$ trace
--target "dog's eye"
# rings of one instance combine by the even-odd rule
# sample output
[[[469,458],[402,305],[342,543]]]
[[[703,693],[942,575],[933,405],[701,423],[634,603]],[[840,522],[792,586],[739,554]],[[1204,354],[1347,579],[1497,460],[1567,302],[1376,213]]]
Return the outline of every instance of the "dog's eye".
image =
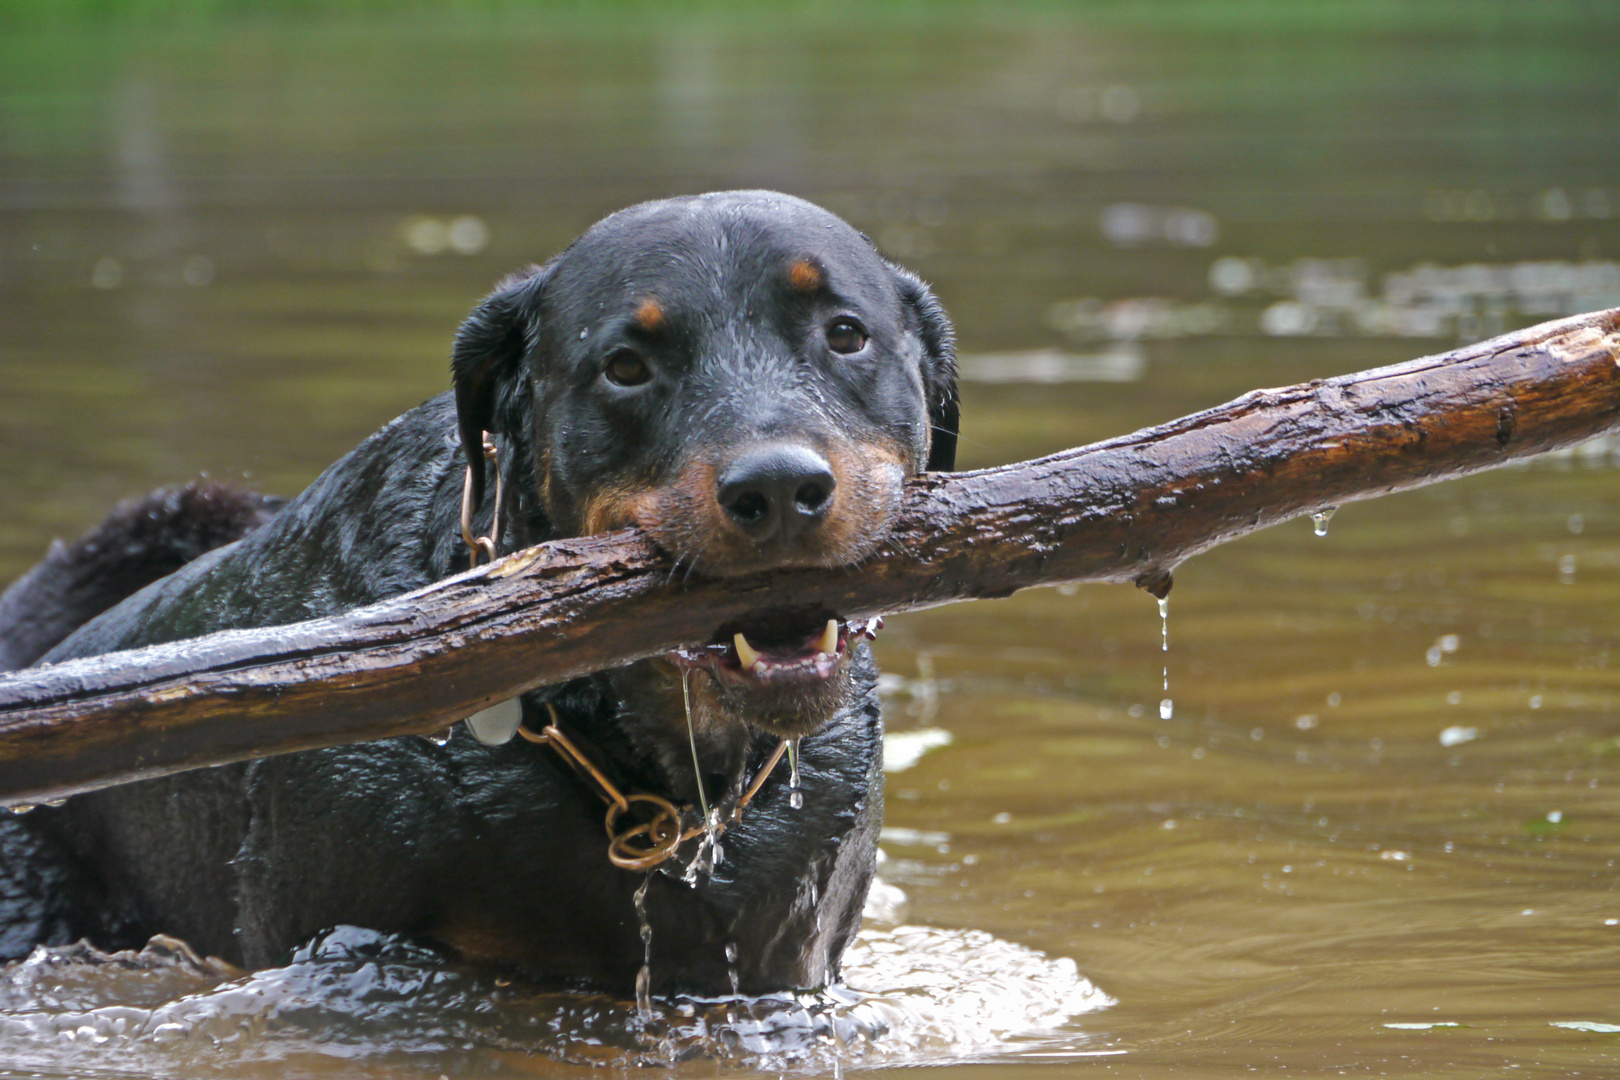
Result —
[[[619,349],[609,356],[605,369],[605,377],[614,384],[627,387],[641,385],[651,378],[651,371],[642,358],[630,349]]]
[[[867,343],[868,336],[864,328],[855,320],[848,318],[840,318],[829,324],[826,330],[826,339],[830,348],[839,354],[852,354],[861,351]]]

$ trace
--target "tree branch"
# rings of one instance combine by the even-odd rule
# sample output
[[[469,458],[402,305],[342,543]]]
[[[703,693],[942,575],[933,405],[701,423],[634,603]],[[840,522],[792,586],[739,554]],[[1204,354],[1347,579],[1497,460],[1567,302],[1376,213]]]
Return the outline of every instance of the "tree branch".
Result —
[[[781,571],[729,579],[672,580],[671,561],[634,530],[543,544],[419,591],[332,617],[276,628],[236,631],[16,672],[0,678],[0,803],[31,802],[174,771],[335,744],[440,730],[474,711],[523,691],[707,640],[723,622],[771,605],[822,605],[848,618],[917,609],[1060,582],[1130,581],[1163,596],[1176,564],[1216,544],[1312,511],[1491,468],[1620,428],[1620,308],[1554,322],[1410,363],[1280,389],[1259,391],[1168,424],[1045,458],[972,473],[923,475],[909,483],[904,509],[884,552],[855,569]]]

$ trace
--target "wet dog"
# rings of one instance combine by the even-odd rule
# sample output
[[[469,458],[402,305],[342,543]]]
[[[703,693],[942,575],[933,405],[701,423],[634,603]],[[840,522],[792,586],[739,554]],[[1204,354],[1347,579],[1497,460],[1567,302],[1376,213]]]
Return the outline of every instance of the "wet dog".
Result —
[[[654,989],[724,993],[808,988],[834,980],[871,880],[882,805],[881,720],[864,629],[827,610],[780,609],[715,629],[712,645],[526,694],[506,711],[530,733],[555,725],[616,791],[729,812],[747,803],[717,844],[698,834],[646,868],[617,865],[607,856],[602,788],[544,744],[458,728],[446,742],[408,737],[223,766],[92,793],[5,822],[0,938],[8,955],[82,935],[119,947],[164,931],[238,964],[268,966],[320,931],[344,923],[429,939],[462,955],[560,981],[628,991],[646,963]],[[466,319],[452,349],[453,390],[396,419],[338,462],[264,525],[241,519],[241,539],[205,553],[82,626],[44,655],[54,661],[234,628],[270,626],[329,614],[417,588],[467,567],[484,535],[497,555],[549,539],[639,525],[670,555],[677,573],[731,575],[778,567],[847,565],[872,554],[886,535],[908,474],[953,466],[957,423],[952,331],[943,309],[915,276],[883,260],[866,238],[833,215],[795,198],[767,192],[732,192],[643,204],[605,218],[550,263],[506,281]],[[785,739],[798,740],[797,787],[786,769],[766,770]],[[460,522],[464,497],[472,509],[467,545]]]

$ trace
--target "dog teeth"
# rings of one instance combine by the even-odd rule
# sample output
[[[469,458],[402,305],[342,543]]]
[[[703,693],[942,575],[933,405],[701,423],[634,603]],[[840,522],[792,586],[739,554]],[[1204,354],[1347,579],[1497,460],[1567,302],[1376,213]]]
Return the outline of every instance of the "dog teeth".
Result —
[[[740,666],[746,670],[763,670],[760,655],[747,641],[743,633],[739,632],[734,635],[734,643]]]
[[[836,619],[829,619],[824,632],[819,642],[819,648],[821,652],[829,654],[836,654],[838,650],[838,625]]]

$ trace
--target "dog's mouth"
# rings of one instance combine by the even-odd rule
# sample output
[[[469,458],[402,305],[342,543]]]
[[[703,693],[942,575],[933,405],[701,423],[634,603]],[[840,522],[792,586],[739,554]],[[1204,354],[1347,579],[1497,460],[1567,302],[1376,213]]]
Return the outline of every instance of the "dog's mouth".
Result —
[[[780,609],[751,615],[722,625],[709,645],[672,651],[665,658],[683,670],[702,668],[723,683],[742,688],[759,688],[824,683],[834,678],[859,640],[874,638],[882,625],[881,617],[845,620],[824,609]]]

